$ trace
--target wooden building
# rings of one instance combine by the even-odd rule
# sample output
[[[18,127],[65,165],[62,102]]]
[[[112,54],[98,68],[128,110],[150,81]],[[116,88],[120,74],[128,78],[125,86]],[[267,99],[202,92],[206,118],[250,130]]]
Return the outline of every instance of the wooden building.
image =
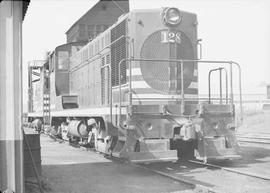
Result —
[[[105,30],[110,26],[117,21],[118,17],[128,12],[129,12],[129,1],[127,0],[101,0],[96,4],[87,12],[70,27],[66,33],[67,41],[67,43],[81,41],[90,40],[97,36],[97,35]]]

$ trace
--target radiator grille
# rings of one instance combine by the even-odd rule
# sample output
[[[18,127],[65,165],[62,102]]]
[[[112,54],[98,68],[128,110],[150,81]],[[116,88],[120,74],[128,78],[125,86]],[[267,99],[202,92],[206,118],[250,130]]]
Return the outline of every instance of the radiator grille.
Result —
[[[112,77],[111,75],[112,86],[116,86],[119,85],[119,79],[118,75],[119,71],[118,66],[120,61],[125,58],[127,57],[127,43],[126,38],[121,38],[121,39],[116,42],[117,43],[112,44],[111,49],[111,67]],[[122,36],[125,36],[126,34],[126,22],[125,20],[119,24],[114,28],[111,31],[111,42],[115,41],[116,40]],[[126,62],[123,62],[121,65],[121,84],[127,83],[126,82]]]
[[[142,47],[141,52],[141,58],[160,59],[191,59],[189,60],[195,59],[194,51],[191,42],[187,36],[183,32],[179,32],[181,35],[181,42],[165,42],[167,43],[162,42],[162,33],[165,30],[160,30],[150,35],[145,41]],[[153,88],[161,91],[173,93],[181,93],[181,70],[180,63],[172,62],[140,62],[142,74],[146,82]],[[194,79],[194,63],[190,63],[184,62],[184,88],[186,89]]]

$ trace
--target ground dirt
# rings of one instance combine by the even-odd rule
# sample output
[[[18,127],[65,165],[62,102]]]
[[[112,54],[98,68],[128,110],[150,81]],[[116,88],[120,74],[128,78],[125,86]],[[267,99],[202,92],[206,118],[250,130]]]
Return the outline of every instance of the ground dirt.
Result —
[[[241,126],[239,127],[238,131],[241,132],[261,133],[269,133],[270,135],[270,110],[262,110],[258,111],[244,111],[243,118],[243,122]]]
[[[47,136],[41,135],[42,172],[42,186],[45,192],[46,193],[145,193],[156,193],[175,192],[184,193],[193,192],[193,190],[190,186],[153,173],[140,168],[134,167],[129,163],[122,162],[105,158],[102,154],[69,146],[67,142],[63,143],[59,143],[55,141]],[[26,188],[29,193],[39,192],[37,186],[27,185]]]

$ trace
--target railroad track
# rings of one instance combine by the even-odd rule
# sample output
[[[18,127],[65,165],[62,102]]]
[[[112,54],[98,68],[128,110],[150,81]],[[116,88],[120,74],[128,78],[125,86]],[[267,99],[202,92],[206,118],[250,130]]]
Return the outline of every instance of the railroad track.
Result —
[[[237,134],[236,135],[236,136],[239,142],[242,143],[260,144],[263,145],[270,145],[270,133],[239,133]]]
[[[187,175],[191,175],[199,168],[203,168],[202,172],[206,173],[206,176],[212,175],[213,168],[216,172],[218,170],[222,172],[222,174],[217,175],[217,179],[220,176],[228,176],[228,172],[229,173],[237,178],[239,175],[247,177],[254,180],[254,181],[259,180],[266,182],[270,184],[270,176],[266,176],[259,174],[238,170],[231,167],[224,167],[221,165],[205,163],[199,161],[193,160],[189,160],[186,165],[182,165],[182,163],[172,162],[165,162],[153,163],[128,163],[132,165],[132,166],[141,168],[163,176],[172,179],[172,180],[181,182],[191,186],[195,192],[208,193],[226,193],[231,191],[224,190],[221,182],[221,186],[217,186],[209,185],[207,181],[194,179],[197,174],[194,174],[194,178],[187,177]],[[257,143],[261,143],[262,139],[266,140],[270,145],[270,139],[266,137],[258,136],[239,135],[238,140],[240,141],[249,139],[252,142]],[[110,157],[106,156],[108,159],[121,162],[122,163],[126,161],[118,158]],[[60,139],[54,138],[50,136],[51,138],[55,139],[55,141],[60,143],[65,142]]]
[[[266,176],[259,174],[252,173],[250,172],[245,172],[231,168],[227,167],[224,167],[220,165],[205,163],[198,161],[193,160],[189,160],[189,162],[204,166],[211,167],[223,170],[234,173],[242,175],[256,178],[266,180],[270,182],[270,176]]]
[[[265,184],[270,183],[270,176],[266,176],[249,172],[245,172],[231,168],[213,164],[205,163],[199,161],[193,160],[189,160],[186,164],[182,165],[181,163],[177,164],[172,162],[160,163],[158,167],[153,167],[153,164],[135,164],[138,166],[146,170],[149,170],[153,172],[172,179],[175,180],[186,183],[193,186],[196,191],[194,192],[211,193],[224,193],[237,192],[239,191],[233,191],[233,181],[238,179],[238,178],[242,179],[247,177],[249,179],[246,183],[250,182],[259,184],[256,187],[260,188],[262,182]],[[230,176],[232,184],[232,187],[230,187],[231,182],[224,183],[224,179],[227,180],[226,177]],[[249,190],[241,190],[240,192],[249,192]],[[257,192],[266,192],[264,191],[254,191]],[[200,176],[197,180],[197,175]],[[218,172],[216,174],[212,171]],[[206,173],[205,175],[202,173]]]

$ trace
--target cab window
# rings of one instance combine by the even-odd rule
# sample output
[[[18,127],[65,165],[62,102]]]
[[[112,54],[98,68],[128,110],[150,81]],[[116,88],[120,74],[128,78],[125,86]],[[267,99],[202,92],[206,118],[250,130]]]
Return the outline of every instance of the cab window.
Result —
[[[68,67],[69,55],[68,51],[59,51],[58,54],[58,69],[61,70],[68,70]]]

